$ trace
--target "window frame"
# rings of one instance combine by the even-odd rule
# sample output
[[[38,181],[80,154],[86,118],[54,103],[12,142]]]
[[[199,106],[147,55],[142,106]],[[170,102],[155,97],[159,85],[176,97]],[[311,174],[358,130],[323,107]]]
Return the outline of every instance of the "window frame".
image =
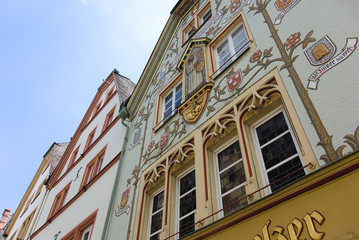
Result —
[[[274,169],[279,167],[284,164],[297,157],[299,158],[302,166],[305,166],[301,153],[301,151],[294,133],[293,128],[289,121],[288,116],[283,106],[280,106],[272,111],[268,112],[250,126],[251,130],[252,137],[254,144],[254,148],[260,168],[259,173],[262,179],[263,186],[270,184],[268,177],[268,172]],[[278,163],[268,169],[266,169],[262,153],[261,152],[261,146],[257,134],[256,129],[261,126],[266,122],[270,120],[276,116],[281,113],[283,113],[284,119],[286,124],[288,128],[285,132],[280,134],[281,137],[289,132],[293,142],[297,153],[289,157],[285,160]],[[267,186],[264,190],[267,196],[272,193],[271,188]],[[263,145],[270,143],[275,139],[281,138],[277,136]],[[303,170],[306,176],[308,172],[305,168]],[[279,191],[286,187],[285,185],[278,190],[275,191]]]
[[[58,213],[65,204],[64,204],[70,187],[71,183],[70,181],[55,197],[53,203],[48,216],[48,219],[50,219]]]
[[[167,117],[167,119],[164,118],[165,106],[165,98],[172,92],[180,85],[181,85],[181,93],[182,91],[181,97],[181,101],[179,105],[176,109],[183,103],[184,99],[184,85],[182,77],[183,77],[182,73],[179,73],[179,75],[175,77],[173,81],[167,85],[167,87],[162,90],[158,95],[157,100],[157,105],[156,112],[155,125],[153,128],[154,131],[156,131],[162,126],[178,112],[179,111],[174,111],[174,109],[172,109],[172,113]],[[173,107],[173,102],[172,105]]]
[[[213,17],[213,12],[212,10],[210,0],[199,12],[197,15],[197,22],[199,27],[201,27],[203,25],[209,20]],[[208,13],[209,11],[211,15],[209,18],[205,19],[204,18]]]
[[[175,85],[163,98],[163,103],[162,110],[163,108],[162,115],[163,115],[162,118],[164,122],[166,122],[176,113],[176,109],[179,107],[182,102],[183,94],[183,87],[182,80],[181,82]],[[171,110],[167,116],[165,116],[166,112],[166,98],[172,94],[171,106]],[[175,98],[177,97],[177,89],[180,85],[181,87],[181,91],[180,102],[176,107],[176,103],[177,103],[179,99]]]
[[[68,170],[77,160],[77,156],[79,152],[79,149],[81,145],[80,143],[75,150],[72,152],[70,161],[68,165]]]
[[[87,165],[82,179],[79,191],[89,184],[101,171],[102,169],[106,151],[106,147],[100,151]]]
[[[111,96],[114,92],[114,86],[112,86],[109,91],[108,91],[106,95],[104,103],[105,102],[107,102],[110,98]]]
[[[114,114],[116,106],[116,104],[109,112],[106,116],[106,118],[103,126],[102,131],[103,132],[107,129],[114,120],[115,118],[115,114]]]
[[[243,22],[241,22],[232,29],[226,33],[226,36],[219,42],[218,42],[214,48],[216,62],[218,74],[222,72],[226,69],[241,56],[247,51],[246,50],[250,48],[250,39],[247,33],[245,26]],[[221,64],[220,62],[221,60],[219,57],[218,48],[222,46],[226,41],[229,51],[230,57],[226,61]],[[240,29],[238,33],[240,37],[240,34],[244,33],[246,39],[239,41],[241,42],[246,40],[246,42],[242,45],[238,45],[242,47],[237,51],[236,52],[235,47],[233,39],[234,39],[233,34],[239,29]]]
[[[97,129],[97,125],[90,133],[88,136],[84,150],[84,152],[94,143],[96,130]]]
[[[165,201],[163,201],[162,207],[159,211],[158,209],[155,214],[161,211],[162,211],[162,220],[161,229],[153,233],[152,233],[151,232],[152,216],[154,215],[153,210],[153,206],[154,198],[160,194],[163,193],[163,197],[165,197],[165,192],[164,188],[160,188],[160,189],[153,193],[150,198],[150,209],[148,219],[148,229],[147,233],[146,238],[147,239],[149,240],[150,238],[155,235],[158,234],[160,235],[163,228],[163,224],[165,207]]]
[[[186,170],[176,177],[176,212],[175,216],[176,216],[175,228],[177,233],[181,231],[180,228],[180,221],[193,214],[194,218],[194,224],[196,221],[197,199],[197,190],[196,177],[195,172],[196,174],[196,170],[195,166],[191,166],[190,168]],[[189,213],[186,214],[182,217],[180,217],[180,198],[186,195],[190,192],[191,192],[194,191],[195,193],[196,198],[195,202],[196,204],[196,208]],[[180,196],[180,183],[181,179],[182,179],[194,171],[195,179],[195,187]],[[183,236],[179,236],[181,235],[180,233],[176,235],[176,239],[182,238],[182,237],[186,236],[192,232],[196,230],[194,229],[193,231],[189,232],[185,235]]]
[[[93,226],[92,224],[89,226],[81,232],[81,240],[86,240],[90,240],[91,238]],[[89,233],[88,238],[86,239],[84,237],[86,233]]]
[[[226,171],[229,170],[229,166],[233,166],[232,167],[241,162],[243,163],[243,168],[245,176],[246,181],[240,184],[234,188],[226,192],[225,194],[229,194],[229,193],[241,188],[242,187],[246,188],[246,183],[247,185],[248,180],[245,167],[245,162],[243,156],[242,150],[240,144],[240,140],[239,142],[238,136],[236,136],[227,141],[219,147],[213,152],[213,156],[215,173],[215,178],[217,195],[218,209],[222,209],[227,206],[223,206],[223,194],[221,190],[221,184],[220,173],[218,163],[218,154],[225,150],[237,141],[240,148],[241,156],[239,160],[234,163],[231,164],[225,168],[226,170],[223,169],[222,171]],[[219,218],[222,218],[227,216],[228,215],[224,215],[224,210],[218,213]],[[248,205],[248,200],[247,203]]]

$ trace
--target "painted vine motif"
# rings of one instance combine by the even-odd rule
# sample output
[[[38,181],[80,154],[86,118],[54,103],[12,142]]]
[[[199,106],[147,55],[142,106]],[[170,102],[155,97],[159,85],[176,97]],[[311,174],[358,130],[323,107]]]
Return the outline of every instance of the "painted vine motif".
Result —
[[[234,91],[232,95],[225,97],[226,91],[226,87],[220,88],[220,84],[234,72],[233,68],[221,81],[220,80],[217,86],[213,88],[214,92],[210,99],[215,99],[216,101],[207,107],[207,116],[216,109],[215,105],[220,102],[223,102],[238,96],[241,92],[249,83],[261,70],[265,70],[269,65],[275,62],[282,62],[283,64],[280,68],[280,70],[287,70],[300,98],[315,129],[320,140],[318,145],[324,148],[325,154],[320,158],[327,163],[337,160],[338,157],[332,143],[332,136],[328,134],[304,86],[293,65],[298,56],[298,55],[293,56],[296,49],[301,45],[303,49],[307,47],[309,43],[316,41],[316,39],[312,37],[313,31],[308,32],[302,40],[302,34],[299,32],[294,33],[289,36],[284,44],[282,42],[266,9],[267,6],[270,0],[258,0],[249,7],[249,12],[254,12],[254,15],[258,14],[262,14],[271,34],[270,36],[273,40],[280,54],[281,55],[274,58],[272,53],[273,47],[268,49],[256,51],[250,58],[250,64],[242,71],[243,75],[243,78],[248,78],[245,84]]]

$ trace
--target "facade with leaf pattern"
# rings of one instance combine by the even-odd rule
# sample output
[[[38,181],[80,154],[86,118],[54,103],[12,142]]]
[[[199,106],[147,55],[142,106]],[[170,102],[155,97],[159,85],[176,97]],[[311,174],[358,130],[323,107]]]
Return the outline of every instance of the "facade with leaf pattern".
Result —
[[[359,84],[357,80],[359,55],[356,49],[359,29],[359,4],[353,1],[255,0],[181,0],[176,4],[132,95],[120,111],[120,116],[127,121],[131,130],[122,156],[108,216],[103,236],[107,239],[152,239],[359,239],[356,216],[359,212],[357,201],[359,192],[355,184],[359,179],[358,167],[359,129],[357,105]]]

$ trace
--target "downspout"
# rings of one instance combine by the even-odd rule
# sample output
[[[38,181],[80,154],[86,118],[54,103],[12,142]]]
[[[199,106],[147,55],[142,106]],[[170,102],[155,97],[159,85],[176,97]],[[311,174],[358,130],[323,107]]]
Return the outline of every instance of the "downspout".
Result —
[[[116,196],[118,185],[122,164],[125,153],[126,148],[128,139],[129,127],[124,121],[129,115],[129,114],[125,106],[120,109],[119,114],[120,119],[121,117],[121,123],[126,127],[126,131],[122,146],[121,153],[117,170],[114,183],[108,208],[105,221],[103,230],[101,238],[101,240],[105,240],[107,234],[107,230],[110,222],[111,213],[113,208],[114,201]]]

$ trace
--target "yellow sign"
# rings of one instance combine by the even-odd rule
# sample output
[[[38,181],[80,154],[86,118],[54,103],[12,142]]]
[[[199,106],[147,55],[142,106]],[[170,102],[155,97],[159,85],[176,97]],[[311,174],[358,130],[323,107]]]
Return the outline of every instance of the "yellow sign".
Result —
[[[310,214],[306,214],[300,221],[298,218],[294,218],[286,227],[288,233],[285,233],[285,228],[281,226],[276,225],[270,235],[269,226],[272,220],[268,220],[262,229],[262,234],[257,234],[252,240],[270,240],[271,234],[275,239],[282,240],[299,240],[301,235],[303,231],[303,226],[305,223],[309,236],[314,240],[321,240],[324,236],[325,232],[319,232],[315,227],[314,220],[321,226],[325,220],[325,219],[318,211],[314,211]]]

